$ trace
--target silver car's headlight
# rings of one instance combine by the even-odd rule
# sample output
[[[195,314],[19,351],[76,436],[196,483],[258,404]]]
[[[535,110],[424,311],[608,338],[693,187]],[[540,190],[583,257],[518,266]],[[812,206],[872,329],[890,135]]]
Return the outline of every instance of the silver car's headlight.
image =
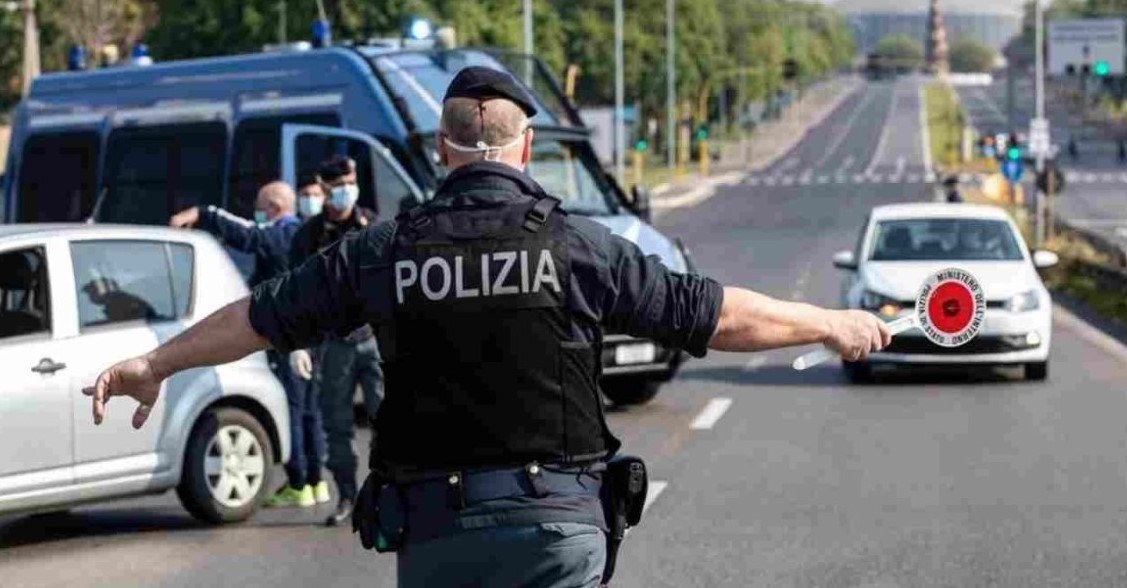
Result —
[[[1012,312],[1017,313],[1030,311],[1038,309],[1040,305],[1040,299],[1036,290],[1031,290],[1014,295],[1006,301],[1006,309]]]

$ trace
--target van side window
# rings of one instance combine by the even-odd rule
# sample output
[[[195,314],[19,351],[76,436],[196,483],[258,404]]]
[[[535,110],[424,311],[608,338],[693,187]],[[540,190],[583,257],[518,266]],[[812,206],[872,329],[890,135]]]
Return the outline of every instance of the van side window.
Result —
[[[45,251],[41,248],[30,248],[0,253],[0,340],[11,337],[50,332],[50,302]]]
[[[122,241],[75,241],[71,246],[80,328],[137,320],[152,321],[174,320],[187,314],[191,297],[191,247],[154,241]],[[189,257],[185,260],[185,248]]]
[[[226,209],[246,219],[252,217],[257,190],[269,182],[280,179],[281,169],[279,161],[280,156],[281,126],[287,123],[340,127],[340,117],[335,113],[310,113],[245,119],[238,123],[234,134],[232,159],[228,184],[228,201]]]
[[[95,188],[100,142],[99,134],[94,131],[60,132],[32,135],[24,144],[19,173],[17,222],[79,222],[91,215],[95,201]]]
[[[358,203],[362,206],[375,210],[382,221],[393,218],[412,204],[417,203],[410,186],[396,173],[381,153],[377,153],[365,142],[342,137],[312,134],[301,134],[296,140],[296,170],[298,178],[315,174],[322,162],[335,155],[346,155],[355,161],[360,192]]]
[[[215,122],[118,128],[111,133],[108,140],[104,179],[105,195],[96,220],[106,222],[165,225],[172,214],[195,205],[219,205],[222,197],[228,128],[224,122]]]

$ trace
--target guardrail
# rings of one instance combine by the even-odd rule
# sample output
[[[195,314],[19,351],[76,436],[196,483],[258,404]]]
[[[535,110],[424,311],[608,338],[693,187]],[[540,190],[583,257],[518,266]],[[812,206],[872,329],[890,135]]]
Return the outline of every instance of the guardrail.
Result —
[[[1095,281],[1101,291],[1112,292],[1127,296],[1127,270],[1120,268],[1076,260],[1069,260],[1065,262],[1071,264],[1076,272]]]

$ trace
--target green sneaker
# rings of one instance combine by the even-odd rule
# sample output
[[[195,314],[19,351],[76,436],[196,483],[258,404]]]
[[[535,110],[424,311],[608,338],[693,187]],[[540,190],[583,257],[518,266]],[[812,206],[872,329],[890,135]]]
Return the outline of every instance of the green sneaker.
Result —
[[[264,504],[265,507],[299,507],[306,508],[314,506],[316,502],[313,495],[313,491],[311,486],[305,485],[301,490],[295,489],[287,485],[272,496],[268,497]]]
[[[329,487],[326,481],[322,480],[313,487],[313,495],[317,504],[322,504],[330,502],[331,498]]]

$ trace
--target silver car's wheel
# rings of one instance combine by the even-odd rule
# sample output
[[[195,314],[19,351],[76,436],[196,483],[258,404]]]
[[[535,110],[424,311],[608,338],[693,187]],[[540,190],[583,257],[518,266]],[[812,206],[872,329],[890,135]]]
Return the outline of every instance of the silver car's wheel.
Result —
[[[233,407],[211,408],[203,414],[193,428],[184,454],[183,473],[177,492],[186,509],[195,517],[207,522],[218,523],[241,521],[252,515],[270,488],[269,478],[274,459],[274,449],[264,424],[246,411]]]
[[[207,447],[204,468],[209,491],[216,501],[227,508],[241,508],[253,501],[262,485],[266,464],[261,444],[253,433],[240,425],[226,425],[219,429],[210,441]]]

